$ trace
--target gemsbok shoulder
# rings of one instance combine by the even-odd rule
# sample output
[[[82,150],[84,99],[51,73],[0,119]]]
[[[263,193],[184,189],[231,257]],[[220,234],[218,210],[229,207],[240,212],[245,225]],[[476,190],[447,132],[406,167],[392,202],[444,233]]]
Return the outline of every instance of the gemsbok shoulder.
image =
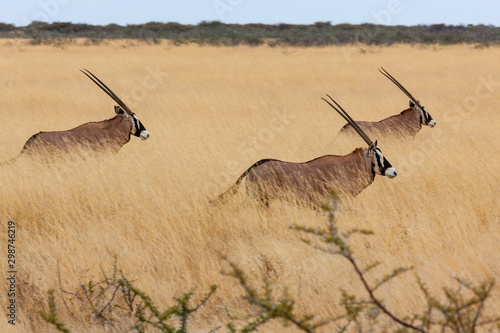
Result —
[[[408,138],[413,139],[423,126],[435,127],[436,123],[420,102],[415,98],[390,74],[383,68],[378,70],[405,93],[410,100],[408,109],[403,110],[400,114],[392,116],[377,122],[361,121],[356,121],[359,127],[371,135],[378,135],[383,137],[392,136],[399,138]],[[354,135],[352,124],[348,123],[343,126],[339,132],[339,135]]]
[[[373,142],[340,105],[327,95],[336,106],[322,98],[326,102],[342,116],[356,131],[368,145],[368,148],[357,148],[352,153],[343,156],[333,155],[327,155],[302,163],[287,162],[274,159],[264,159],[257,162],[247,169],[228,190],[217,197],[212,203],[219,203],[225,201],[236,193],[239,185],[246,176],[246,193],[268,207],[270,200],[278,198],[290,198],[300,204],[307,206],[320,207],[328,202],[333,193],[341,197],[346,196],[356,196],[373,182],[376,175],[386,176],[393,179],[397,174],[395,169],[383,155],[381,150],[377,146],[377,141]]]
[[[97,122],[89,122],[69,130],[62,131],[40,132],[30,137],[23,147],[19,155],[26,154],[44,154],[53,151],[65,151],[75,149],[88,149],[92,151],[97,151],[108,150],[114,152],[118,152],[121,147],[129,141],[131,135],[139,137],[143,140],[149,139],[149,133],[137,117],[116,94],[99,79],[87,69],[80,71],[88,77],[119,105],[114,107],[116,115],[113,118]]]

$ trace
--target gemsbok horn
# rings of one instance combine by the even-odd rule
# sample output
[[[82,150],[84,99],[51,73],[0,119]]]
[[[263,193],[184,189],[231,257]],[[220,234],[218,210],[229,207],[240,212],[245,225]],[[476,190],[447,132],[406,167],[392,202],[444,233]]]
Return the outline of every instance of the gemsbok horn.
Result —
[[[430,115],[420,103],[417,99],[413,97],[403,85],[399,83],[396,79],[383,68],[378,70],[405,93],[410,100],[408,109],[402,111],[400,114],[392,116],[377,122],[360,121],[356,121],[360,128],[372,135],[380,135],[384,136],[389,135],[393,135],[399,138],[403,137],[414,138],[423,125],[433,127],[437,124]],[[353,133],[353,129],[352,124],[348,123],[343,126],[339,132],[339,135]]]
[[[48,151],[61,150],[67,150],[73,148],[83,148],[93,150],[110,150],[116,152],[125,144],[129,142],[131,134],[144,140],[148,139],[149,133],[137,117],[123,101],[108,87],[98,78],[87,69],[80,70],[106,93],[106,94],[119,105],[114,107],[116,116],[112,118],[98,122],[92,122],[86,123],[72,129],[64,131],[40,132],[30,137],[27,141],[22,149],[20,154],[31,153],[43,153]]]
[[[237,191],[238,186],[246,176],[246,186],[247,194],[254,197],[267,206],[271,199],[279,198],[285,193],[290,193],[299,203],[319,207],[327,202],[332,192],[342,196],[355,196],[372,183],[376,175],[380,175],[395,178],[397,174],[395,169],[384,157],[381,151],[377,146],[377,141],[372,142],[366,134],[337,102],[327,95],[335,105],[322,98],[326,102],[334,109],[351,125],[367,144],[368,148],[357,148],[352,153],[343,156],[333,155],[322,156],[307,162],[301,163],[286,162],[273,159],[266,159],[256,162],[239,177],[234,185],[215,199],[212,203],[219,203],[234,195]]]

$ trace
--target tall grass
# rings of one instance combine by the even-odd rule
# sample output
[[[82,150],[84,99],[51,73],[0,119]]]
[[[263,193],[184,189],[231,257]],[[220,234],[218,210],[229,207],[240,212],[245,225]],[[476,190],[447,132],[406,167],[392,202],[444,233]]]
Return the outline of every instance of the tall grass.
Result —
[[[361,284],[353,279],[349,265],[342,260],[317,251],[300,241],[301,236],[289,229],[289,225],[324,226],[326,218],[320,213],[277,201],[264,211],[247,199],[243,190],[223,207],[211,207],[206,202],[228,188],[245,169],[259,159],[269,157],[301,162],[326,154],[345,154],[364,144],[361,140],[332,143],[344,121],[319,99],[329,92],[355,119],[378,120],[403,111],[408,106],[406,97],[376,70],[383,65],[419,99],[437,122],[435,129],[423,128],[413,142],[379,141],[379,146],[399,173],[395,180],[379,177],[354,200],[344,204],[337,216],[339,227],[371,229],[376,235],[353,243],[357,259],[367,264],[378,260],[384,262],[374,272],[381,275],[398,266],[415,266],[420,277],[436,295],[456,275],[472,280],[500,277],[499,168],[498,113],[499,86],[485,85],[484,81],[499,82],[495,69],[500,55],[499,48],[477,49],[468,46],[438,47],[395,46],[388,48],[344,47],[282,49],[262,47],[219,48],[190,46],[171,48],[164,44],[148,46],[125,46],[120,40],[99,46],[69,46],[64,50],[46,46],[20,46],[0,40],[4,61],[0,63],[0,107],[2,118],[0,161],[16,156],[29,136],[41,130],[65,130],[86,122],[113,117],[113,102],[77,70],[84,67],[95,73],[135,111],[152,136],[143,142],[134,137],[116,156],[62,156],[55,164],[21,157],[14,164],[0,167],[0,223],[6,225],[9,218],[18,223],[17,252],[21,311],[16,332],[48,332],[52,330],[39,317],[49,289],[74,289],[112,267],[115,254],[124,274],[165,309],[172,299],[192,290],[198,300],[215,283],[220,288],[196,318],[193,328],[208,330],[249,312],[236,281],[220,273],[229,267],[221,260],[221,254],[237,264],[256,282],[265,277],[279,289],[287,285],[290,296],[297,300],[297,311],[328,317],[339,311],[340,286],[354,293],[362,293]],[[418,312],[424,301],[411,274],[377,292],[397,314]],[[59,305],[59,317],[72,331],[101,332],[102,326],[86,318],[72,302],[66,307]],[[495,289],[485,313],[500,312],[500,292]],[[262,328],[270,332],[282,330],[278,321]],[[13,330],[3,319],[0,323],[1,331]],[[6,304],[6,293],[0,293],[0,304]],[[0,241],[5,245],[7,232],[1,232]],[[127,321],[115,325],[126,331]],[[150,71],[163,74],[151,79]]]

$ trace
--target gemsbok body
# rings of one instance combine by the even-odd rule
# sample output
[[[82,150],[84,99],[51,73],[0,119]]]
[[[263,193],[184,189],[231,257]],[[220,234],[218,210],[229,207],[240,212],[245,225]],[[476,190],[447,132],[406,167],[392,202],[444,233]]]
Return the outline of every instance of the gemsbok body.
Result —
[[[63,131],[40,132],[29,138],[22,149],[20,154],[43,154],[55,151],[65,151],[83,149],[90,149],[91,151],[102,150],[118,152],[120,148],[130,140],[131,135],[139,137],[145,141],[150,135],[138,118],[105,84],[89,71],[85,69],[81,71],[87,76],[112,98],[119,106],[115,106],[115,111],[116,115],[113,118],[97,122],[92,122],[86,123],[72,129]]]
[[[339,196],[356,196],[373,182],[377,174],[391,178],[397,177],[396,171],[383,155],[376,142],[372,142],[368,137],[339,105],[329,96],[338,107],[323,99],[347,121],[348,121],[368,145],[368,148],[357,148],[352,153],[343,156],[333,155],[327,155],[302,163],[287,162],[273,159],[266,159],[256,162],[241,175],[233,186],[217,198],[213,203],[222,202],[237,192],[238,186],[246,176],[246,193],[264,204],[268,205],[270,200],[283,197],[294,199],[299,203],[311,206],[320,207],[327,202],[333,192]]]
[[[409,104],[409,108],[404,110],[399,114],[387,118],[377,122],[361,121],[355,121],[362,130],[371,135],[376,135],[380,137],[384,137],[393,136],[399,138],[408,138],[413,139],[423,126],[421,125],[432,127],[436,125],[435,121],[417,99],[416,99],[392,76],[384,69],[378,70],[404,92],[410,99]],[[354,130],[351,124],[349,123],[343,126],[339,132],[339,135],[354,135]]]

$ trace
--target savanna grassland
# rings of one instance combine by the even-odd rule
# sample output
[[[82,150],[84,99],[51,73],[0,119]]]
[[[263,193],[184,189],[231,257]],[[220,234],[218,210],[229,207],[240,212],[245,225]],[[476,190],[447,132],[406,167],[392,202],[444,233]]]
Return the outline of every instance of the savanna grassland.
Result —
[[[368,275],[372,282],[400,266],[414,266],[414,271],[401,276],[376,292],[397,315],[423,312],[424,299],[415,279],[417,274],[435,296],[443,297],[442,286],[456,286],[452,275],[476,282],[494,278],[497,283],[483,313],[491,315],[500,313],[500,144],[499,139],[500,47],[449,46],[335,47],[306,48],[228,47],[149,45],[117,40],[94,46],[32,46],[18,40],[0,40],[0,112],[2,119],[0,162],[15,157],[31,135],[39,131],[64,130],[88,122],[114,117],[112,100],[77,70],[84,67],[95,73],[133,109],[152,136],[146,142],[134,137],[117,154],[94,157],[63,156],[51,162],[22,157],[12,164],[0,166],[1,280],[0,302],[4,313],[7,302],[6,264],[7,220],[17,222],[16,255],[18,271],[18,320],[14,329],[2,313],[1,332],[54,332],[54,328],[40,319],[39,312],[47,309],[47,291],[55,288],[59,319],[74,332],[102,332],[105,328],[69,294],[62,301],[60,289],[71,291],[112,271],[116,255],[118,268],[164,310],[174,299],[191,290],[197,300],[215,283],[220,289],[193,318],[192,331],[207,331],[243,317],[252,310],[242,298],[243,291],[235,279],[222,273],[230,268],[221,255],[238,264],[256,287],[266,278],[279,296],[285,289],[296,302],[296,313],[313,313],[325,319],[339,314],[340,287],[351,293],[365,295],[349,264],[340,257],[328,255],[300,241],[304,235],[288,227],[293,224],[322,228],[328,222],[324,214],[276,201],[266,210],[251,203],[243,189],[223,206],[211,207],[207,201],[228,188],[249,165],[264,157],[303,162],[325,154],[344,154],[365,145],[361,139],[333,142],[344,121],[319,98],[330,93],[355,119],[380,120],[408,108],[408,98],[376,70],[382,65],[411,91],[437,122],[436,128],[424,127],[413,141],[381,140],[377,143],[399,174],[394,180],[377,176],[374,183],[353,200],[347,201],[336,215],[341,229],[360,228],[373,230],[374,235],[352,239],[356,259],[365,266],[378,260],[383,263]],[[114,332],[132,331],[127,318],[116,318]],[[283,332],[282,321],[273,321],[260,328],[264,332]],[[333,331],[334,324],[320,331]]]

